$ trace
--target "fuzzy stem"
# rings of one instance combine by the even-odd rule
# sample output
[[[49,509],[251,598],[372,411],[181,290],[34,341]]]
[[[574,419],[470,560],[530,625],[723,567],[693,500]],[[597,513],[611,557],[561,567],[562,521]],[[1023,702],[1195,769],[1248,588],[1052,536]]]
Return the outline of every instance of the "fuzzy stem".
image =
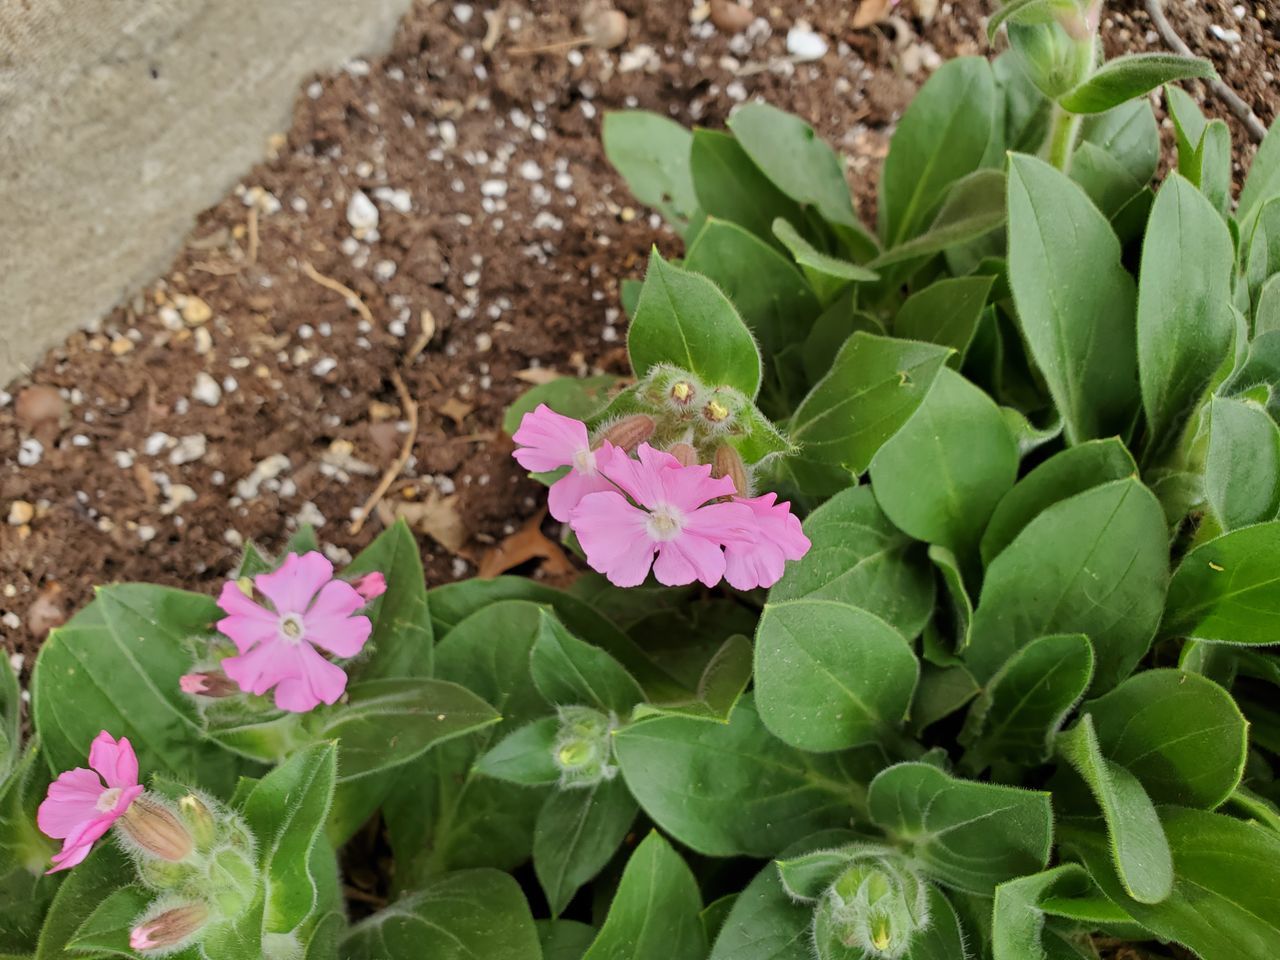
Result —
[[[1048,145],[1048,162],[1065,173],[1069,172],[1070,163],[1081,123],[1081,115],[1071,114],[1055,103]]]

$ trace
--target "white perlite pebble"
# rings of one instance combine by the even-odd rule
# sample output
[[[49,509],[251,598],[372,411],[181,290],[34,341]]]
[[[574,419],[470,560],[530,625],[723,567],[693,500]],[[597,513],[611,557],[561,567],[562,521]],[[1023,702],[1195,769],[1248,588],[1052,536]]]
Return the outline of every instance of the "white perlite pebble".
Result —
[[[404,189],[385,187],[379,187],[374,190],[374,197],[378,200],[387,204],[398,213],[406,214],[412,211],[412,199],[410,193]]]
[[[237,483],[236,495],[246,500],[256,497],[262,484],[266,481],[277,477],[291,466],[289,458],[283,454],[277,453],[266,457],[256,465],[249,475]]]
[[[201,371],[196,376],[195,383],[191,392],[192,399],[210,406],[217,406],[222,398],[222,387],[207,372]]]
[[[487,197],[504,197],[507,191],[508,185],[504,180],[492,179],[483,182],[480,187],[481,195]]]
[[[355,231],[367,231],[376,229],[379,223],[379,212],[375,205],[363,191],[357,189],[349,199],[346,212],[347,221]]]
[[[820,59],[827,53],[829,46],[827,41],[821,36],[806,27],[796,26],[789,30],[786,39],[787,52],[799,62],[807,62]]]
[[[171,452],[169,458],[170,463],[174,465],[181,465],[199,460],[204,457],[207,450],[207,440],[203,434],[196,434],[184,436],[178,440],[177,444]]]
[[[17,456],[18,464],[23,467],[29,467],[38,464],[42,458],[44,448],[40,441],[29,437],[21,442]]]
[[[531,160],[527,160],[521,164],[518,171],[520,176],[524,179],[530,181],[536,181],[541,179],[542,175],[541,169],[535,161]]]

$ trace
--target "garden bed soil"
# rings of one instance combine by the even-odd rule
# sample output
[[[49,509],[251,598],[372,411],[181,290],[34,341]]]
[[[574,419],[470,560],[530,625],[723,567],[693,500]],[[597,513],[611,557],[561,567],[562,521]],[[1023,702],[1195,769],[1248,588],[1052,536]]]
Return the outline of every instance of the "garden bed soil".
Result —
[[[679,241],[634,202],[603,156],[599,127],[605,110],[639,106],[691,123],[720,126],[735,103],[758,95],[805,117],[847,158],[859,209],[872,218],[876,172],[894,121],[940,58],[984,51],[982,2],[942,3],[927,25],[904,0],[899,21],[854,31],[847,0],[754,0],[754,25],[732,36],[686,4],[618,0],[630,19],[630,37],[617,51],[518,52],[575,36],[577,3],[501,4],[420,3],[405,19],[389,54],[305,84],[289,131],[270,141],[271,155],[198,222],[168,272],[86,332],[73,334],[0,399],[0,616],[6,650],[31,657],[46,632],[89,599],[94,583],[139,579],[205,590],[231,570],[246,540],[277,549],[299,524],[311,523],[339,563],[370,540],[391,516],[406,515],[420,535],[428,584],[503,568],[494,548],[540,514],[541,492],[515,465],[500,427],[503,410],[524,389],[549,374],[625,373],[625,323],[618,304],[618,279],[639,274],[651,243],[678,254]],[[1280,54],[1275,3],[1173,2],[1168,16],[1194,50],[1210,57],[1267,124],[1275,118]],[[1110,53],[1163,48],[1136,1],[1109,12],[1104,27]],[[798,65],[787,61],[786,33],[803,20],[831,43],[821,60]],[[403,451],[412,405],[419,410],[408,461],[357,533],[351,522]],[[539,548],[553,558],[524,564],[523,572],[563,575],[563,560],[528,531],[514,546]],[[1239,123],[1230,116],[1239,158],[1253,152]],[[1217,100],[1206,111],[1228,116]]]

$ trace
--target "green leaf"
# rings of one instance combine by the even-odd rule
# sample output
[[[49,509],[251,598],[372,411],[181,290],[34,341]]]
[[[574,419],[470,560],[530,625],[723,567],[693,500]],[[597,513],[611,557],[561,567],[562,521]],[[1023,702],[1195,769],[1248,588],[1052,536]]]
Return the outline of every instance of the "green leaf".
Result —
[[[787,196],[764,174],[734,137],[725,133],[697,128],[693,135],[690,160],[695,188],[700,205],[707,215],[737,223],[756,236],[771,241],[773,222],[781,216],[798,229],[805,230],[806,219],[799,205]]]
[[[772,733],[793,746],[812,751],[838,750],[873,742],[900,726],[909,708],[920,668],[913,651],[900,634],[877,616],[851,605],[827,600],[808,599],[768,603],[763,611],[756,637],[755,690],[761,718]]]
[[[528,786],[542,786],[557,783],[561,774],[553,758],[553,749],[560,725],[559,717],[553,715],[530,722],[510,733],[478,759],[473,768],[475,772],[490,777]]]
[[[348,578],[375,571],[383,573],[388,589],[364,611],[371,621],[373,629],[365,650],[372,651],[353,663],[349,671],[352,681],[390,677],[431,676],[433,638],[419,547],[407,524],[401,519],[386,530],[358,555],[344,572]]]
[[[884,442],[897,432],[920,405],[951,351],[936,345],[892,339],[856,331],[842,347],[829,372],[813,388],[794,413],[790,438],[802,448],[791,460],[808,461],[839,470],[847,476],[861,474]],[[838,488],[849,485],[846,479]]]
[[[861,792],[842,766],[848,758],[816,756],[794,749],[776,739],[763,727],[750,696],[743,696],[726,726],[687,718],[661,717],[624,727],[615,734],[615,752],[628,786],[647,815],[682,844],[707,855],[768,857],[813,832],[847,823]]]
[[[988,768],[1033,767],[1046,762],[1052,754],[1054,737],[1087,689],[1093,674],[1093,652],[1087,638],[1079,633],[1039,637],[1015,653],[996,674],[971,707],[960,741],[968,746],[962,767],[974,775]]]
[[[1071,444],[1127,429],[1137,399],[1133,282],[1120,261],[1121,248],[1108,222],[1078,187],[1050,165],[1029,156],[1015,155],[1009,159],[1009,278],[1027,344],[1065,421],[1066,439]]]
[[[335,746],[331,743],[321,743],[300,750],[260,780],[246,799],[243,814],[258,843],[258,852],[265,890],[263,933],[289,933],[306,921],[320,902],[320,884],[312,858],[317,843],[323,843],[322,831],[332,800],[337,768]]]
[[[964,582],[958,561],[954,553],[946,547],[934,545],[929,548],[928,556],[938,571],[945,588],[948,602],[940,613],[950,625],[954,634],[953,650],[958,653],[966,648],[970,640],[973,611],[973,604]]]
[[[190,638],[207,635],[220,613],[212,598],[158,586],[126,583],[100,588],[94,600],[63,626],[52,631],[41,649],[32,680],[33,718],[52,769],[63,770],[84,766],[92,739],[102,730],[131,739],[142,769],[201,785],[216,792],[230,791],[243,761],[206,738],[193,699],[180,693],[178,678],[191,669],[194,658],[185,645]]]
[[[1173,869],[1172,856],[1154,806],[1139,780],[1123,766],[1107,759],[1097,741],[1090,715],[1086,713],[1075,727],[1059,736],[1058,748],[1086,782],[1102,810],[1109,834],[1112,860],[1127,895],[1145,904],[1158,903],[1168,897],[1173,888]]]
[[[1132,670],[1149,646],[1163,608],[1168,569],[1165,517],[1156,497],[1135,478],[1103,484],[1054,505],[1041,512],[989,566],[976,612],[966,659],[980,681],[990,678],[1010,656],[1037,637],[1059,633],[1082,633],[1092,640],[1096,661],[1093,689],[1104,691],[1114,686]]]
[[[17,678],[7,658],[0,658],[0,784],[3,784],[10,771],[17,765],[21,750],[21,734],[22,702]]]
[[[868,486],[846,488],[808,516],[802,527],[813,545],[803,559],[787,565],[785,574],[769,593],[770,603],[803,599],[838,601],[863,608],[895,627],[905,638],[914,639],[932,614],[935,589],[933,577],[911,541],[888,521]]]
[[[991,517],[981,543],[983,561],[988,565],[1045,509],[1063,500],[1108,482],[1136,476],[1138,469],[1127,449],[1119,440],[1113,438],[1086,442],[1055,454],[1027,474],[1001,500]]]
[[[129,944],[131,928],[152,900],[152,893],[140,884],[134,883],[116,889],[94,907],[90,915],[77,930],[74,937],[68,945],[78,955],[90,954],[132,957],[136,956]]]
[[[1073,863],[1067,863],[1043,872],[1007,881],[999,885],[995,890],[992,951],[995,960],[1050,960],[1052,955],[1046,951],[1045,932],[1046,901],[1072,894],[1093,892],[1093,885],[1084,869]]]
[[[1224,120],[1215,119],[1206,126],[1195,153],[1192,167],[1187,174],[1189,180],[1196,186],[1219,214],[1225,218],[1229,216],[1231,201],[1232,167],[1232,148],[1230,131]]]
[[[114,843],[99,843],[83,863],[70,872],[57,890],[40,933],[33,960],[67,960],[69,945],[81,925],[97,906],[115,890],[130,882],[134,877],[132,866],[124,853]]]
[[[637,807],[625,783],[619,778],[584,787],[553,791],[547,798],[538,815],[533,844],[533,864],[539,882],[546,896],[553,916],[561,914],[580,887],[591,880],[607,864],[624,840],[636,815]]]
[[[878,232],[890,249],[918,234],[952,183],[976,170],[982,161],[993,124],[995,111],[995,86],[992,72],[984,57],[962,57],[946,62],[933,74],[911,102],[894,133],[881,176]]]
[[[540,920],[536,921],[540,936],[542,951],[542,960],[580,960],[596,936],[597,931],[592,926],[576,921],[559,919],[561,920]]]
[[[633,709],[632,720],[638,720],[655,715],[680,716],[727,724],[732,711],[750,681],[753,657],[753,649],[750,640],[742,634],[735,634],[727,639],[706,664],[696,686],[695,695],[693,699],[659,704],[639,704]]]
[[[582,960],[702,960],[708,950],[699,913],[702,903],[696,880],[683,860],[659,834],[652,831],[630,856],[601,930]]]
[[[683,268],[709,278],[726,295],[767,356],[771,356],[787,344],[801,338],[822,308],[799,269],[773,246],[730,221],[709,218],[688,250]]]
[[[1269,644],[1278,642],[1280,621],[1280,576],[1276,570],[1275,558],[1280,550],[1280,522],[1270,521],[1232,531],[1192,550],[1183,560],[1170,584],[1162,634],[1201,640],[1242,644]]]
[[[879,504],[891,521],[910,536],[947,547],[963,558],[971,553],[999,500],[1013,486],[1018,471],[1018,449],[997,406],[988,395],[952,369],[941,369],[930,392],[910,420],[878,450],[870,466],[870,476]]]
[[[536,928],[525,897],[514,879],[493,869],[478,869],[452,873],[399,900],[352,927],[342,942],[342,956],[348,960],[460,960],[538,960],[542,956]]]
[[[872,781],[867,798],[871,819],[897,841],[909,847],[924,869],[942,883],[971,893],[991,894],[997,884],[1016,876],[1038,871],[1046,865],[1052,842],[1052,818],[1049,794],[957,779],[926,763],[901,763],[884,770]]]
[[[1253,322],[1255,332],[1259,334],[1280,331],[1280,273],[1265,282],[1260,289],[1257,305],[1254,311]]]
[[[1226,531],[1275,518],[1280,507],[1280,429],[1263,407],[1251,401],[1214,396],[1211,401],[1209,411],[1210,432],[1204,479],[1205,493],[1222,529]]]
[[[854,282],[873,282],[879,279],[878,274],[867,268],[819,251],[810,243],[785,219],[779,218],[774,221],[772,229],[775,236],[793,256],[824,306],[834,300],[847,285]]]
[[[926,660],[921,667],[921,675],[912,704],[910,716],[913,735],[918,739],[923,731],[932,724],[951,715],[962,708],[978,694],[980,688],[965,666],[957,664],[945,666]]]
[[[993,284],[993,277],[975,276],[939,280],[911,295],[902,305],[893,322],[893,334],[901,338],[928,342],[951,348],[956,351],[946,363],[958,370],[975,334]]]
[[[577,639],[551,614],[544,612],[541,618],[538,638],[533,647],[531,657],[531,674],[535,685],[546,700],[553,705],[580,705],[593,707],[603,712],[625,717],[634,706],[644,700],[644,693],[633,677],[605,651]]]
[[[1273,123],[1254,157],[1240,193],[1236,216],[1241,226],[1241,236],[1248,236],[1255,218],[1264,204],[1280,195],[1280,124]]]
[[[690,131],[666,117],[648,110],[607,111],[602,124],[602,139],[606,157],[625,179],[631,191],[640,202],[656,209],[679,230],[683,230],[698,207],[690,166],[690,154],[693,137]]]
[[[1183,943],[1204,960],[1234,960],[1280,956],[1280,912],[1276,908],[1275,890],[1280,889],[1280,839],[1266,829],[1221,815],[1166,806],[1159,813],[1173,857],[1174,883],[1173,893],[1158,905],[1143,904],[1127,896],[1111,868],[1105,836],[1082,827],[1064,828],[1064,842],[1082,855],[1091,875],[1108,896],[1159,938]]]
[[[1245,766],[1247,743],[1246,722],[1229,693],[1212,681],[1197,674],[1168,669],[1152,669],[1134,675],[1110,693],[1085,705],[1085,710],[1091,715],[1099,744],[1107,758],[1127,768],[1140,781],[1155,802],[1211,809],[1223,803],[1238,785]]]
[[[987,41],[994,43],[997,32],[1006,22],[1024,25],[1035,25],[1055,22],[1056,16],[1061,13],[1076,13],[1079,9],[1072,0],[1008,0],[993,12],[987,23]]]
[[[927,228],[917,236],[896,245],[871,261],[870,267],[878,268],[928,257],[952,248],[977,241],[1003,226],[1006,221],[1006,179],[1003,170],[986,168],[973,171],[951,184],[940,207]]]
[[[1195,99],[1178,85],[1167,85],[1164,91],[1166,108],[1174,125],[1175,137],[1178,153],[1178,171],[1194,181],[1188,172],[1192,167],[1193,157],[1202,137],[1207,122]]]
[[[1126,101],[1143,95],[1163,84],[1178,80],[1195,78],[1210,79],[1217,76],[1212,64],[1206,60],[1161,53],[1145,53],[1120,56],[1106,61],[1086,80],[1059,98],[1059,104],[1070,112],[1091,114],[1106,111]]]
[[[1138,355],[1143,405],[1156,449],[1166,449],[1174,445],[1231,347],[1234,327],[1228,308],[1234,252],[1226,226],[1208,201],[1185,178],[1171,173],[1157,195],[1143,247],[1137,311]]]
[[[628,332],[628,350],[631,363],[638,377],[643,377],[655,365],[667,363],[691,372],[711,386],[726,385],[739,389],[749,397],[754,397],[761,383],[761,360],[752,336],[731,303],[709,279],[670,264],[655,249],[652,253],[636,313]]]
[[[507,409],[503,417],[502,428],[504,433],[511,435],[519,428],[523,416],[541,404],[545,404],[552,410],[565,416],[587,421],[606,404],[610,390],[619,383],[619,378],[611,374],[602,374],[581,379],[565,376],[534,386],[519,396]]]
[[[929,886],[927,890],[930,914],[930,924],[916,935],[911,942],[907,956],[911,960],[955,960],[967,957],[966,934],[950,901],[937,888]]]

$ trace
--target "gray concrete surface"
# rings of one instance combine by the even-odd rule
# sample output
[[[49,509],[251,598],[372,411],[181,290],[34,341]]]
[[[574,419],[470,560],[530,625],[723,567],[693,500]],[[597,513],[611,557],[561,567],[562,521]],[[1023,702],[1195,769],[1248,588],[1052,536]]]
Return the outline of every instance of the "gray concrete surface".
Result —
[[[286,128],[294,98],[305,75],[384,48],[411,0],[0,0],[0,384],[5,384],[76,327],[91,323],[164,269],[199,211],[217,201],[265,152],[267,137]]]

